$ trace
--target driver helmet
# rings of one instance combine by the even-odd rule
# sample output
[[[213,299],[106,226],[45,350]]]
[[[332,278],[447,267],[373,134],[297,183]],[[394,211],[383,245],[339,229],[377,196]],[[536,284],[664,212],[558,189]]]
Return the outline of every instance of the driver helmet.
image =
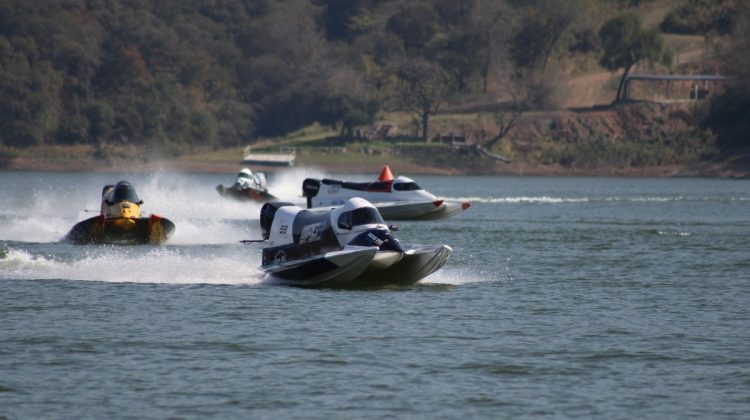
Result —
[[[247,169],[248,168],[244,168],[238,173],[237,177],[240,178],[245,178],[252,179],[252,174],[251,170]]]

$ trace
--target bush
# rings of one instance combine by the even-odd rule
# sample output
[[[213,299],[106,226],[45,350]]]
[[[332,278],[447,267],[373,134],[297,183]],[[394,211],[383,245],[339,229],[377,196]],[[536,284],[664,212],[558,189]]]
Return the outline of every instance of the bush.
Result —
[[[687,0],[680,5],[665,17],[660,26],[661,30],[668,33],[696,35],[704,35],[712,32],[722,34],[726,34],[730,33],[733,25],[733,17],[735,10],[733,0]]]

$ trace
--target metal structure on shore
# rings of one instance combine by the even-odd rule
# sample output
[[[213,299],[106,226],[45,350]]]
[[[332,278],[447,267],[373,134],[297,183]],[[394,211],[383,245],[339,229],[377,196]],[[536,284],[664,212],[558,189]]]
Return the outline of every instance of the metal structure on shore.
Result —
[[[261,153],[253,152],[251,146],[247,146],[244,150],[242,164],[247,165],[274,166],[284,166],[289,167],[294,166],[296,157],[296,149],[292,147],[280,148],[278,153],[266,152]]]
[[[665,93],[666,100],[670,100],[670,93],[675,83],[691,83],[689,99],[694,100],[704,99],[711,91],[715,91],[715,84],[733,80],[732,77],[713,75],[661,75],[639,74],[629,74],[625,80],[623,98],[625,101],[633,99],[631,91],[632,83],[636,81],[657,82],[666,82]],[[684,98],[677,98],[677,100],[684,100]]]

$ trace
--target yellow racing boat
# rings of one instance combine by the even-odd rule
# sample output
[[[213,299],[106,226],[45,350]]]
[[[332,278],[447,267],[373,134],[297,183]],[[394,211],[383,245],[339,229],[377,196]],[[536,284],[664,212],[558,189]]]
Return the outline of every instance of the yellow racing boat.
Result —
[[[104,187],[102,194],[101,214],[77,223],[65,236],[64,241],[76,244],[145,244],[158,245],[164,243],[175,230],[175,224],[166,218],[153,214],[148,217],[141,217],[140,206],[144,202],[137,197],[132,186],[126,181],[121,181],[114,185],[108,185]]]

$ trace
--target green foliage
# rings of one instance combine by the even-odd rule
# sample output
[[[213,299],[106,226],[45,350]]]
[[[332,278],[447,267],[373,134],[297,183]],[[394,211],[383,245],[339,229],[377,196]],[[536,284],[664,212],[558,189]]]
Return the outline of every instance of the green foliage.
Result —
[[[726,150],[740,149],[750,147],[750,141],[748,135],[750,131],[750,92],[739,90],[729,89],[712,101],[710,108],[710,112],[705,122],[705,124],[716,132],[720,147]]]
[[[469,80],[477,71],[477,63],[481,62],[481,55],[483,47],[481,34],[474,31],[467,31],[460,32],[453,32],[439,38],[432,43],[430,56],[452,75],[454,80],[456,89],[460,91],[467,91],[469,87]]]
[[[625,71],[619,86],[616,100],[620,100],[624,80],[633,65],[642,61],[663,63],[668,65],[671,61],[671,55],[667,50],[662,36],[657,30],[644,30],[639,16],[632,13],[623,13],[609,20],[603,25],[599,32],[603,53],[599,63],[605,68],[614,71],[624,67]]]
[[[750,96],[750,5],[746,5],[738,9],[736,25],[732,34],[732,44],[722,59],[725,69],[735,78],[724,91],[712,98],[704,124],[716,133],[720,147],[726,150],[745,149],[750,147]]]
[[[324,9],[321,15],[322,22],[327,38],[333,40],[344,40],[351,42],[356,36],[361,35],[369,31],[372,27],[373,23],[370,17],[370,13],[375,6],[382,2],[382,0],[318,0],[318,2]]]
[[[160,0],[156,2],[123,0],[5,0],[0,2],[0,146],[13,147],[60,144],[94,146],[138,147],[177,150],[195,146],[207,149],[243,145],[261,137],[282,135],[317,122],[346,134],[373,121],[386,106],[416,114],[424,136],[428,136],[428,119],[456,92],[467,98],[483,93],[519,72],[542,73],[549,63],[568,54],[589,54],[599,48],[591,30],[593,11],[632,5],[632,0],[413,0]],[[629,48],[637,60],[652,59],[661,42],[656,34],[647,33]],[[550,87],[533,81],[546,79],[535,73],[528,84],[530,104],[548,102]],[[612,63],[626,63],[618,47],[609,51]]]
[[[684,0],[665,17],[660,26],[663,31],[669,33],[703,35],[711,33],[726,34],[731,33],[736,12],[736,4],[737,0]]]
[[[419,51],[425,48],[427,44],[436,33],[438,20],[438,16],[430,4],[425,2],[408,2],[401,9],[388,20],[386,28],[390,32],[398,36],[403,42],[406,49],[410,51]]]
[[[221,6],[211,7],[166,0],[153,5],[130,2],[56,2],[8,0],[0,6],[0,145],[25,146],[47,143],[76,144],[118,142],[137,145],[173,144],[231,144],[251,135],[253,126],[247,110],[236,119],[228,115],[218,125],[217,115],[233,103],[241,102],[239,90],[225,82],[236,79],[235,70],[226,65],[243,60],[231,38],[217,36],[217,21],[227,26],[236,26],[267,8],[268,2],[257,0],[226,2]]]
[[[510,52],[511,57],[518,67],[533,70],[539,67],[543,73],[551,57],[557,48],[568,44],[571,40],[572,29],[577,20],[583,17],[584,12],[582,1],[572,0],[565,2],[559,2],[552,0],[535,0],[525,4],[524,18],[520,28],[513,37]]]

